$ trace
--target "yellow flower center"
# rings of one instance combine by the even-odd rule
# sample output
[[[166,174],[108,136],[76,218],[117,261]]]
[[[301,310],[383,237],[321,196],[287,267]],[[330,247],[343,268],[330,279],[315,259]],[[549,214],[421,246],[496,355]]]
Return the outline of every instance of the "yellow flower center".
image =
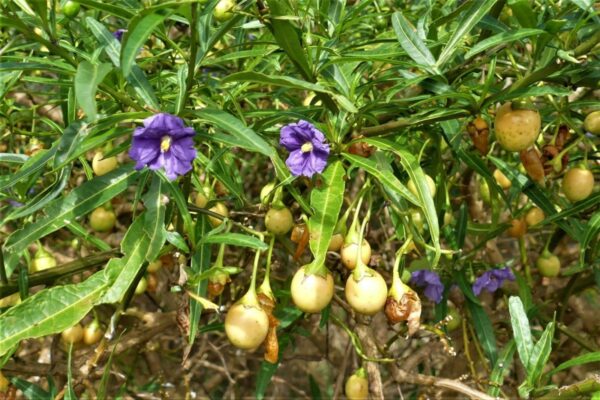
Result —
[[[305,142],[301,147],[301,151],[304,153],[311,152],[313,149],[313,144],[310,142]]]
[[[160,147],[162,153],[166,152],[170,149],[171,143],[171,137],[169,136],[163,136],[161,140]]]

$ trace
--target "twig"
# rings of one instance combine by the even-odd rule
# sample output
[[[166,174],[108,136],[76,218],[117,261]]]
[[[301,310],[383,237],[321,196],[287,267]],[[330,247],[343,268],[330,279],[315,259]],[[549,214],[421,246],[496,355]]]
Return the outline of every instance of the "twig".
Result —
[[[384,400],[383,390],[383,386],[378,364],[377,362],[366,361],[365,366],[367,370],[369,383],[369,391],[372,399]],[[364,323],[358,322],[356,328],[356,332],[363,346],[365,354],[370,358],[374,358],[378,357],[378,347],[374,341],[374,334],[370,325]]]
[[[567,386],[562,387],[554,390],[550,392],[545,395],[538,398],[539,400],[562,399],[580,397],[586,394],[592,393],[600,390],[600,375],[593,375],[593,376],[577,383]]]
[[[424,386],[429,386],[444,389],[448,389],[465,395],[472,399],[483,400],[495,400],[494,397],[488,395],[478,390],[472,388],[456,380],[441,378],[419,374],[415,374],[409,373],[400,369],[394,364],[390,364],[392,375],[398,383],[407,383]]]
[[[350,359],[350,355],[354,352],[351,351],[352,347],[352,341],[349,339],[344,355],[343,361],[342,362],[341,367],[338,371],[338,376],[336,380],[334,392],[332,398],[335,399],[339,398],[344,383],[344,379],[347,368],[348,363]]]

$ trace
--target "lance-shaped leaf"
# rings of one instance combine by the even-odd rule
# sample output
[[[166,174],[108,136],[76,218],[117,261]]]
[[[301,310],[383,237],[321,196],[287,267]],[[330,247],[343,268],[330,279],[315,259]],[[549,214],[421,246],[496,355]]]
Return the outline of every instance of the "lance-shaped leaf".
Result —
[[[153,173],[151,187],[146,194],[142,197],[146,211],[144,215],[144,231],[150,241],[148,253],[146,255],[146,261],[152,262],[156,259],[166,239],[165,218],[165,204],[163,204],[163,190],[164,186],[159,175]]]
[[[529,321],[520,298],[515,296],[509,297],[509,304],[510,318],[514,337],[521,362],[526,369],[528,368],[533,348],[533,342],[530,329]]]
[[[35,338],[58,333],[80,321],[93,307],[96,301],[106,290],[109,283],[104,271],[100,271],[81,283],[54,287],[39,292],[0,315],[0,355],[5,353],[21,340],[31,338]]]
[[[435,63],[435,59],[427,47],[419,37],[415,29],[399,10],[392,15],[392,24],[400,44],[407,54],[410,57],[418,64],[429,70],[433,70]]]
[[[310,218],[308,223],[310,235],[310,249],[314,256],[313,265],[317,267],[324,265],[327,251],[336,226],[343,201],[345,185],[344,178],[345,171],[341,161],[333,161],[322,174],[322,180],[321,185],[312,189],[310,199],[310,205],[314,212]]]
[[[87,61],[82,61],[79,65],[74,79],[75,93],[77,101],[87,116],[88,120],[92,121],[96,119],[97,115],[96,94],[98,86],[109,72],[111,71],[112,67],[107,63],[103,63],[99,65],[93,64]]]
[[[113,279],[113,284],[99,301],[98,304],[107,303],[116,303],[122,300],[144,264],[149,247],[150,240],[144,231],[144,215],[139,215],[130,226],[121,244],[121,249],[124,257],[120,259],[120,263],[112,268],[107,268],[107,272]]]

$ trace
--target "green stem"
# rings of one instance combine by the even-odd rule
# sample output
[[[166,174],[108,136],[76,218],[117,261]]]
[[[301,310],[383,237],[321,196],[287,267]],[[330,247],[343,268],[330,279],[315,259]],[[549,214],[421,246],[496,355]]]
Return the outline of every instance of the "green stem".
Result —
[[[190,38],[190,56],[188,62],[188,69],[187,73],[186,86],[182,102],[180,107],[185,108],[186,103],[189,98],[194,82],[196,63],[198,48],[198,34],[197,30],[198,10],[198,4],[191,4]],[[178,114],[182,112],[184,110],[178,110]]]
[[[527,281],[531,288],[532,286],[533,288],[533,282],[531,274],[531,269],[528,261],[526,249],[524,239],[525,238],[521,237],[519,239],[519,246],[521,262],[525,270],[526,277]]]
[[[591,398],[584,395],[599,391],[600,391],[600,375],[593,375],[593,376],[577,383],[568,386],[564,386],[553,390],[537,399],[541,400],[547,400],[581,398]]]

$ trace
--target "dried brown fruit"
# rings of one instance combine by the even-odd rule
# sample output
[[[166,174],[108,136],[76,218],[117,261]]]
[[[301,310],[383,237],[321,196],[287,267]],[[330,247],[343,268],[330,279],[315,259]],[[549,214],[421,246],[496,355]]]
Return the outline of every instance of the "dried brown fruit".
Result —
[[[269,313],[269,330],[266,337],[264,342],[265,346],[264,358],[268,363],[276,364],[278,360],[279,348],[278,340],[277,335],[277,326],[279,325],[279,321],[273,316]]]
[[[347,151],[351,154],[352,154],[367,158],[371,156],[375,150],[375,146],[371,146],[365,142],[360,142],[356,141],[354,142],[348,146],[348,150]],[[352,139],[358,139],[359,137],[355,138]]]
[[[473,142],[474,146],[482,155],[486,155],[489,149],[489,128],[487,122],[481,118],[477,117],[471,122],[467,126],[467,130]]]
[[[384,311],[390,324],[395,324],[400,322],[407,321],[408,325],[408,332],[410,336],[417,332],[420,326],[421,306],[421,302],[416,292],[415,292],[406,285],[402,284],[404,286],[402,290],[396,290],[395,295],[400,298],[397,301],[393,296],[389,296],[386,302]]]
[[[520,158],[529,176],[535,181],[539,183],[543,182],[545,177],[544,168],[542,161],[541,156],[539,152],[536,148],[532,148],[525,150],[520,151]]]

